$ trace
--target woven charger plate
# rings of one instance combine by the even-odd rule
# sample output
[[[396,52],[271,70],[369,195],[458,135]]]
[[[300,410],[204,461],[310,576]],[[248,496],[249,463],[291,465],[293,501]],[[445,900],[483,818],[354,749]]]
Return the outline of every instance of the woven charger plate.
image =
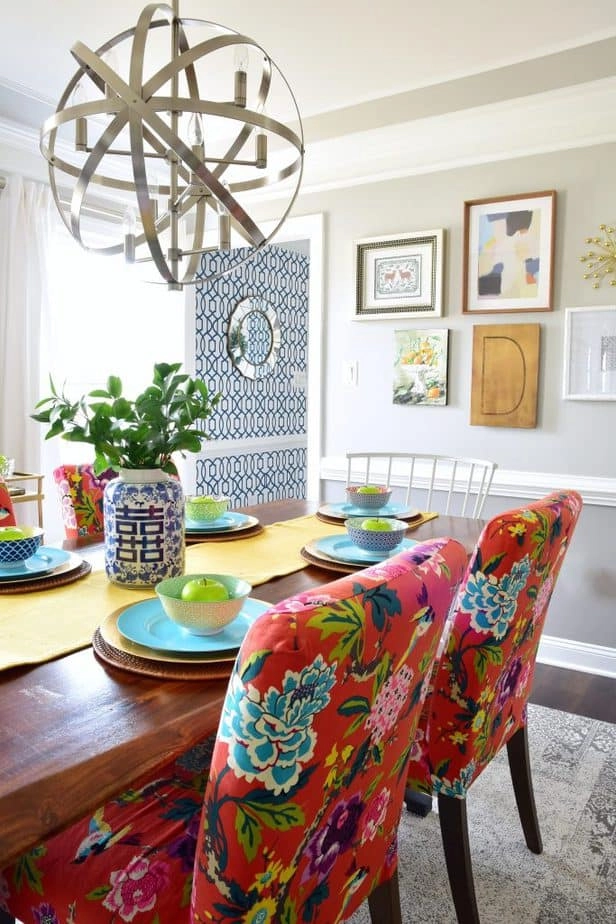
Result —
[[[192,663],[171,660],[163,661],[157,661],[130,654],[107,643],[103,638],[99,627],[95,632],[92,641],[94,651],[98,658],[105,663],[116,668],[150,677],[180,680],[225,680],[229,678],[233,669],[234,660],[219,662],[200,661]]]
[[[40,591],[66,585],[75,582],[90,573],[92,565],[71,552],[69,560],[58,567],[55,571],[25,579],[17,579],[0,583],[0,594],[14,594]]]

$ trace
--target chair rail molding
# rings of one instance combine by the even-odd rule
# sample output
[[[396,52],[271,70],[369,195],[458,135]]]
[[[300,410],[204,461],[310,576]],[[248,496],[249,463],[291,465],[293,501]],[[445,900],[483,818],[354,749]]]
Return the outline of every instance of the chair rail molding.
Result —
[[[490,495],[503,497],[537,499],[552,491],[560,489],[574,489],[580,492],[585,503],[598,506],[616,507],[616,478],[606,478],[574,474],[508,470],[497,468],[494,474]],[[322,481],[346,482],[347,464],[344,456],[321,457],[320,476]],[[425,476],[419,467],[420,487],[429,483],[427,466]],[[441,479],[441,483],[436,482],[435,489],[445,490],[448,485],[447,479]],[[404,480],[394,476],[392,480],[393,486],[403,486]]]

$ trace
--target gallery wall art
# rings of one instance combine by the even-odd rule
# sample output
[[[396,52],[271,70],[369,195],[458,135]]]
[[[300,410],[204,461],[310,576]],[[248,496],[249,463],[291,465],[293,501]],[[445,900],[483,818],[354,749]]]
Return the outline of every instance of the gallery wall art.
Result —
[[[471,390],[471,425],[502,427],[535,428],[537,421],[537,408],[540,336],[540,324],[496,324],[492,325],[474,325],[473,331],[472,383]]]
[[[552,311],[554,241],[556,194],[553,190],[498,198],[465,201],[464,218],[464,252],[463,313],[480,313],[534,311]]]
[[[360,240],[355,242],[356,294],[354,320],[408,317],[440,316],[442,312],[443,250],[444,230],[439,229],[429,231],[409,233]]]
[[[395,349],[394,372],[393,403],[403,405],[422,405],[435,406],[447,404],[448,329],[395,330]]]

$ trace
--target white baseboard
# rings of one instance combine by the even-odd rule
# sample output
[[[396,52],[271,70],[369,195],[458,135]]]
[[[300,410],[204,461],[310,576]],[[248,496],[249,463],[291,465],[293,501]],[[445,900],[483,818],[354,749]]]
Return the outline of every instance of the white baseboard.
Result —
[[[598,645],[543,635],[539,647],[537,660],[542,663],[608,677],[616,678],[616,649]]]

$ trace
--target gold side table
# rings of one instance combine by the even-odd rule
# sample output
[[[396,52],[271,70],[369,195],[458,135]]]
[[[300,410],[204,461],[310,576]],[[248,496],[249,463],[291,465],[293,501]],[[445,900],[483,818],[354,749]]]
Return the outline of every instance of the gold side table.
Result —
[[[4,477],[7,484],[11,498],[13,504],[28,502],[36,502],[38,517],[38,523],[39,527],[43,528],[43,507],[42,502],[44,498],[43,487],[44,474],[16,472],[12,475]],[[21,494],[20,483],[34,482],[35,484],[26,485],[25,491]],[[16,488],[19,491],[14,494],[12,488]]]

